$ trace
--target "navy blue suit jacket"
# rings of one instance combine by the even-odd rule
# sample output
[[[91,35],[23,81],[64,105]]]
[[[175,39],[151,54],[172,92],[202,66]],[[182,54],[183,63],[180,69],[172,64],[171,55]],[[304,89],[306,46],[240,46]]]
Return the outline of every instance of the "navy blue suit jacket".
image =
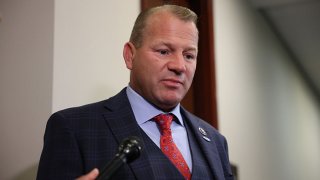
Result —
[[[101,168],[108,162],[110,162],[116,153],[120,142],[125,138],[132,136],[141,137],[141,130],[136,121],[124,88],[118,95],[107,100],[79,107],[64,110],[54,113],[48,121],[44,138],[44,145],[39,165],[37,179],[39,180],[60,179],[74,179],[88,172],[96,167]],[[195,135],[201,149],[207,160],[213,175],[218,179],[216,180],[233,179],[228,158],[227,144],[225,138],[221,135],[211,126],[202,120],[188,112],[182,108],[181,112],[185,119],[191,126],[191,130]],[[151,168],[147,153],[142,151],[140,157],[129,165],[125,165],[118,174],[118,178],[147,180],[156,179],[160,177],[155,177]],[[205,140],[199,130],[199,126],[207,132],[207,136],[211,141]],[[163,179],[171,179],[164,175]],[[143,144],[143,146],[148,146],[148,144]]]

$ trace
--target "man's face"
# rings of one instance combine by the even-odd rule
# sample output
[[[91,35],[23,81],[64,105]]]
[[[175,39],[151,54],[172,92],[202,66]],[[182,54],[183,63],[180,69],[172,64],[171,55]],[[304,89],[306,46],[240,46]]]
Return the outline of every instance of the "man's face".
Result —
[[[161,12],[156,14],[155,14],[147,20],[147,22],[141,47],[136,48],[130,43],[125,45],[125,47],[131,46],[132,57],[126,61],[127,68],[131,70],[130,85],[133,89],[148,101],[165,111],[168,111],[175,107],[184,97],[191,85],[195,73],[198,48],[197,49],[198,39],[198,32],[194,23],[181,21],[170,13]]]

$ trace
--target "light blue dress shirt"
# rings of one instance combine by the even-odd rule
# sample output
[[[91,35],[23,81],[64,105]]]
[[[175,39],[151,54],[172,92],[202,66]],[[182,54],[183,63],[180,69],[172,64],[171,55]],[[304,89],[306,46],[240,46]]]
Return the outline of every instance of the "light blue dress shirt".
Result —
[[[184,125],[180,111],[180,103],[170,112],[164,112],[154,106],[147,101],[141,96],[137,93],[129,86],[128,86],[126,90],[127,95],[132,108],[136,120],[138,124],[142,129],[156,145],[160,148],[160,132],[158,128],[156,123],[151,119],[159,114],[164,113],[171,113],[175,115],[180,122],[172,121],[171,128],[173,140],[180,151],[185,160],[189,167],[190,171],[192,170],[192,161],[190,149],[187,134],[186,129]]]

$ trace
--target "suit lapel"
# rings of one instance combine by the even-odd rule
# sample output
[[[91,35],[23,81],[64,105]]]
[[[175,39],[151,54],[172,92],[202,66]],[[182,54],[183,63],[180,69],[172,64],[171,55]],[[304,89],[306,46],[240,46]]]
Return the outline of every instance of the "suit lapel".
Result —
[[[194,132],[196,140],[199,142],[200,148],[203,152],[204,156],[208,161],[208,163],[215,178],[215,179],[220,180],[224,180],[224,176],[222,172],[223,172],[221,161],[215,140],[213,136],[210,134],[206,132],[210,132],[205,129],[205,126],[201,125],[200,119],[187,112],[186,110],[182,108],[181,111],[183,115],[185,115],[187,123],[190,125],[192,131]],[[208,134],[206,136],[200,132],[203,130]]]
[[[128,101],[125,89],[123,89],[119,94],[115,96],[108,100],[105,107],[110,110],[104,114],[105,119],[108,126],[114,135],[115,138],[118,142],[120,144],[122,140],[131,136],[135,136],[140,138],[142,140],[141,132],[140,128],[135,119],[129,101]],[[147,153],[142,149],[142,151],[139,158],[128,165],[132,170],[132,171],[138,179],[144,179],[147,177],[154,180],[154,175],[152,172],[151,164],[150,164]],[[145,146],[144,141],[141,141],[143,149]]]

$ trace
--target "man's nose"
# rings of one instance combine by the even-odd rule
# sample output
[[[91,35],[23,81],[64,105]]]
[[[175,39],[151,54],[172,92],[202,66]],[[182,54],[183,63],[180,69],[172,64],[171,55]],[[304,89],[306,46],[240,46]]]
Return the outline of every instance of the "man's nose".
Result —
[[[168,69],[175,72],[175,73],[180,74],[186,71],[186,63],[183,55],[182,54],[178,54],[176,55],[169,61],[168,65]]]

